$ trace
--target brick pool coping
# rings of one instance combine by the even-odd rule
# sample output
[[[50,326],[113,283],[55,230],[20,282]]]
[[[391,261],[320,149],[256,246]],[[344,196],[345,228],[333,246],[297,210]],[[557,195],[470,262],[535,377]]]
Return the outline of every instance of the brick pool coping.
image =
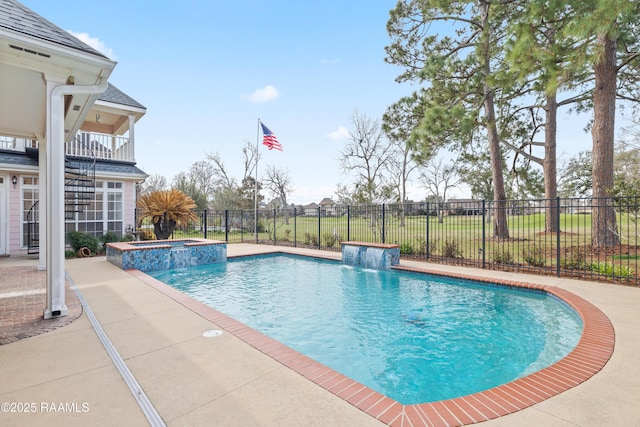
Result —
[[[417,267],[395,266],[395,269],[535,290],[546,292],[562,300],[577,312],[583,323],[583,333],[576,347],[563,359],[543,369],[508,383],[480,392],[448,400],[418,404],[404,405],[347,377],[222,313],[137,270],[127,270],[128,273],[267,355],[385,424],[393,426],[458,426],[486,421],[516,412],[551,398],[584,382],[600,371],[610,358],[615,347],[615,331],[608,317],[598,308],[579,296],[560,288],[509,280],[492,279],[459,273],[445,273]]]
[[[227,243],[224,241],[212,240],[200,238],[184,238],[186,239],[163,240],[134,241],[128,242],[111,242],[107,243],[107,247],[113,248],[123,252],[135,250],[149,250],[161,248],[170,248],[172,242],[185,242],[184,247],[212,245],[225,244]]]

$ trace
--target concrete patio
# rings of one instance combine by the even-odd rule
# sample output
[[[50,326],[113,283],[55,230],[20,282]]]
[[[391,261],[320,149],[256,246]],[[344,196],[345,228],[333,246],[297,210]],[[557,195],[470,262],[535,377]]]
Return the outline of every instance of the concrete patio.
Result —
[[[67,260],[66,269],[117,351],[165,423],[171,426],[376,426],[382,423],[271,358],[228,332],[216,337],[204,337],[203,332],[221,328],[126,272],[108,263],[104,257]],[[0,403],[5,402],[0,413],[0,426],[149,425],[148,421],[98,337],[85,311],[73,322],[41,334],[0,345],[0,367],[3,377],[0,387]],[[640,346],[638,335],[640,328],[640,289],[622,286],[548,277],[480,270],[430,264],[428,268],[443,271],[464,271],[474,275],[550,285],[568,290],[591,302],[607,314],[615,328],[616,344],[612,357],[602,370],[586,382],[557,396],[519,412],[479,424],[493,426],[640,426],[637,414],[640,401],[640,366],[637,362]],[[244,244],[228,245],[228,256],[275,251],[318,254],[312,250]],[[5,267],[18,265],[35,267],[38,261],[21,258],[2,258],[0,262],[0,275]],[[8,294],[5,277],[0,276],[0,296]],[[326,256],[338,259],[341,253],[323,252]],[[426,265],[402,260],[403,265]]]

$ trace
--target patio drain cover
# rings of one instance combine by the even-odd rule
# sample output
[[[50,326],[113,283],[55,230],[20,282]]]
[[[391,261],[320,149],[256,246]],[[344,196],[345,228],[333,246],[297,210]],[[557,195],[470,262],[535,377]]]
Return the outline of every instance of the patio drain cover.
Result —
[[[216,337],[222,334],[222,331],[220,330],[211,330],[204,332],[202,335],[205,337]]]

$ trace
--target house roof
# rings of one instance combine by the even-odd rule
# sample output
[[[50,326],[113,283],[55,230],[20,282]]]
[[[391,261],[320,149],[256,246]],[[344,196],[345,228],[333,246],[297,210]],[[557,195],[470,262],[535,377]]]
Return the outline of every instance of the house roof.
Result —
[[[106,91],[98,96],[98,100],[117,104],[122,105],[144,109],[147,108],[120,90],[110,83],[109,83]]]
[[[0,28],[5,28],[19,33],[74,49],[93,55],[109,59],[104,55],[49,21],[15,0],[0,0]]]
[[[321,206],[330,205],[335,205],[336,203],[331,199],[327,197],[328,198],[321,199],[323,200],[319,203]]]
[[[121,175],[129,175],[133,178],[146,178],[148,175],[132,163],[120,162],[112,161],[96,160],[96,174],[101,175],[108,175],[112,174]],[[11,169],[17,166],[24,167],[33,167],[36,171],[38,167],[38,160],[27,156],[24,152],[8,151],[0,150],[0,169]]]

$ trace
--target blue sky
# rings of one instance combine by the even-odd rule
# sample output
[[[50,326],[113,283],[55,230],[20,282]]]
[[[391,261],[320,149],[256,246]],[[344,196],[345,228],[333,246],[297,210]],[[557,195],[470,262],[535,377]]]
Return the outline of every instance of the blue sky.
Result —
[[[242,147],[247,141],[256,144],[258,117],[276,135],[285,151],[269,151],[262,145],[259,172],[271,165],[288,170],[294,187],[290,202],[305,204],[333,196],[337,184],[351,180],[338,167],[339,152],[347,142],[350,119],[355,110],[374,118],[381,118],[387,106],[416,89],[408,84],[400,85],[393,80],[402,70],[384,62],[384,47],[390,42],[385,25],[396,0],[291,0],[259,1],[239,0],[127,1],[115,0],[99,3],[76,0],[21,0],[25,5],[65,30],[75,33],[118,63],[109,81],[145,106],[148,112],[136,126],[136,157],[138,164],[146,173],[164,175],[169,181],[179,172],[187,171],[194,162],[205,159],[206,153],[219,153],[232,176],[242,178]],[[591,148],[591,135],[561,125],[560,136],[571,140],[569,152]],[[419,200],[425,197],[415,178],[411,198]],[[563,120],[577,123],[575,117]]]

